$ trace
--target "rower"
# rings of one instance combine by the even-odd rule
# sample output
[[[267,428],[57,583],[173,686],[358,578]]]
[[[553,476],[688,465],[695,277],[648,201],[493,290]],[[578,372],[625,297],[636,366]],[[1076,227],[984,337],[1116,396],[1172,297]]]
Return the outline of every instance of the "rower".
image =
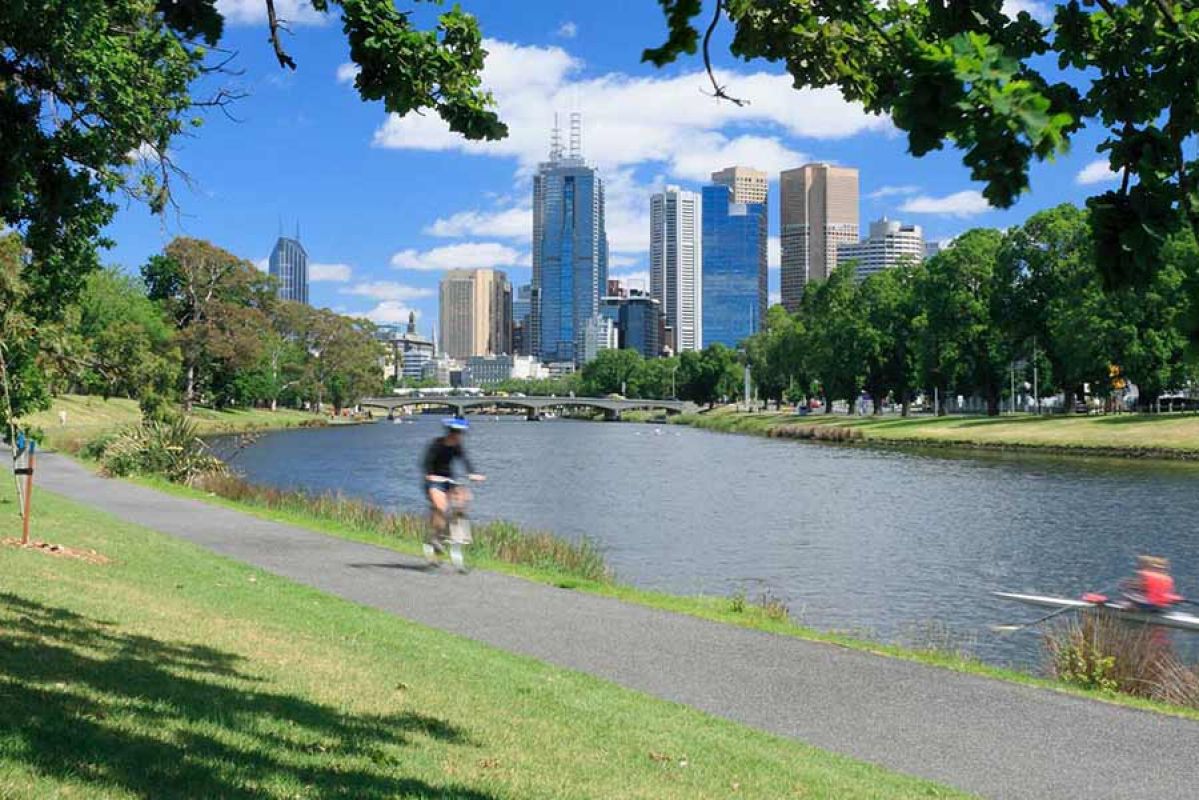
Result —
[[[1169,572],[1169,564],[1166,558],[1143,555],[1138,558],[1138,567],[1135,577],[1126,583],[1124,590],[1125,596],[1139,608],[1150,611],[1165,611],[1183,599],[1176,591],[1174,581]]]

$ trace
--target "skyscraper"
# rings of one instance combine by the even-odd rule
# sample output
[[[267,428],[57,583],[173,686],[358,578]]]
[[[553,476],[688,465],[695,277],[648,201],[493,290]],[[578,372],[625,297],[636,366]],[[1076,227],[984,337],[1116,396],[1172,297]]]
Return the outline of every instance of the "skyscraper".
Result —
[[[440,340],[442,352],[452,358],[461,360],[474,356],[509,354],[511,350],[512,303],[510,285],[504,272],[488,269],[471,270],[449,270],[441,280],[439,295],[439,314]]]
[[[514,354],[527,356],[531,354],[532,347],[531,326],[532,304],[532,286],[528,283],[515,288],[512,300],[512,350]]]
[[[581,117],[572,113],[568,152],[563,150],[559,128],[555,125],[549,160],[540,164],[534,179],[533,194],[532,288],[533,294],[532,332],[535,337],[534,355],[547,362],[580,362],[586,323],[598,313],[600,298],[606,290],[608,249],[605,225],[603,184],[595,169],[588,167],[581,155]]]
[[[708,185],[702,189],[702,317],[703,346],[717,342],[733,348],[759,329],[766,312],[767,206],[763,203],[732,203],[734,190],[724,185]]]
[[[761,204],[763,209],[761,237],[765,254],[768,228],[768,177],[766,172],[745,166],[730,166],[711,174],[712,184],[728,186],[732,191],[730,202],[737,204]],[[759,289],[762,302],[758,320],[764,319],[768,302],[768,269],[767,256],[763,254],[759,276]]]
[[[668,343],[674,352],[701,349],[703,340],[702,321],[702,205],[700,194],[683,190],[676,186],[668,186],[663,192],[652,195],[650,222],[650,293],[660,304],[676,340]]]
[[[727,186],[733,190],[731,203],[751,203],[768,204],[768,177],[766,172],[743,166],[733,166],[711,173],[711,183]]]
[[[837,262],[837,245],[842,244],[857,244],[859,233],[858,190],[858,169],[819,163],[785,171],[780,175],[781,293],[782,304],[789,312],[797,311],[805,287],[810,281],[825,280]]]
[[[281,299],[308,304],[309,300],[308,287],[308,256],[300,242],[297,234],[295,238],[280,236],[277,240],[269,259],[269,273],[278,283],[277,296]]]
[[[856,262],[856,278],[859,282],[873,274],[897,266],[903,259],[918,263],[925,258],[925,246],[921,227],[916,225],[904,225],[897,221],[884,218],[870,224],[869,237],[856,244],[838,244],[837,255],[838,265]]]

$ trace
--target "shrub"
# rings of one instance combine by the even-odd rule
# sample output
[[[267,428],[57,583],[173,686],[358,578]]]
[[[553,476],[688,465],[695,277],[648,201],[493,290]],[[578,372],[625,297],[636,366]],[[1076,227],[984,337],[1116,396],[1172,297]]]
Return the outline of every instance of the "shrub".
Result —
[[[1051,673],[1060,679],[1085,688],[1119,692],[1178,705],[1199,707],[1199,675],[1180,660],[1166,631],[1159,627],[1130,623],[1106,613],[1085,612],[1076,621],[1050,629],[1045,635]]]
[[[206,475],[225,472],[227,466],[212,453],[209,447],[198,435],[196,425],[181,417],[165,421],[149,420],[121,431],[116,434],[89,444],[86,449],[91,456],[98,459],[103,473],[112,476],[123,476],[133,474],[161,476],[173,482],[192,485]]]

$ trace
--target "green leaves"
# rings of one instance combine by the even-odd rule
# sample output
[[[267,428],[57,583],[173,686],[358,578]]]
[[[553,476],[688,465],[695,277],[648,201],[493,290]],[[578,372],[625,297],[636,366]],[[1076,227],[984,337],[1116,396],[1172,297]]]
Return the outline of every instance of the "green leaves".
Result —
[[[1199,184],[1195,165],[1186,165],[1187,147],[1199,134],[1199,7],[1167,0],[1126,0],[1106,4],[1071,0],[1057,4],[1051,28],[1026,13],[1007,15],[1002,0],[880,4],[872,0],[726,0],[724,18],[734,27],[732,54],[746,60],[761,59],[784,64],[798,88],[836,86],[847,100],[861,102],[868,112],[889,114],[898,128],[908,133],[909,150],[918,157],[950,145],[960,149],[971,178],[985,183],[983,194],[995,207],[1011,207],[1029,187],[1029,165],[1067,152],[1072,136],[1089,123],[1110,131],[1099,151],[1110,152],[1113,169],[1130,173],[1119,191],[1092,198],[1093,227],[1102,241],[1097,260],[1109,287],[1150,278],[1163,241],[1182,223],[1199,233]],[[702,10],[699,0],[661,0],[670,36],[664,46],[646,51],[644,59],[660,66],[696,49],[698,33],[693,23]],[[1045,62],[1056,62],[1057,72],[1046,73]]]

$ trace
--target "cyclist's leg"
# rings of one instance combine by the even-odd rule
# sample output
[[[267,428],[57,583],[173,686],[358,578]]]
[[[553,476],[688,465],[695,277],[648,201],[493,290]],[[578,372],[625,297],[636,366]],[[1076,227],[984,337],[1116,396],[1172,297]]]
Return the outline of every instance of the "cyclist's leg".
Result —
[[[448,531],[449,497],[447,491],[439,487],[430,486],[426,490],[430,505],[430,516],[428,532],[425,543],[425,550],[427,556],[444,550],[443,542],[447,535]]]

